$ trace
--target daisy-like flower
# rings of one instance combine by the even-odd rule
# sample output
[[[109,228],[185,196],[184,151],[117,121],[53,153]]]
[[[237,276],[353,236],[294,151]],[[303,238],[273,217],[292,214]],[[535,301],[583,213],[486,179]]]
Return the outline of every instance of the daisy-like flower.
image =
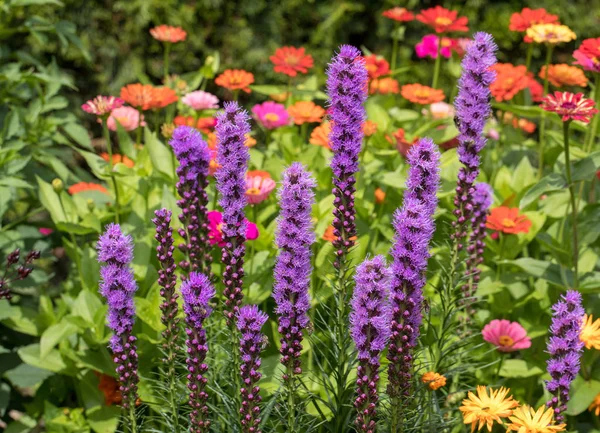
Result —
[[[373,135],[377,132],[378,128],[378,124],[370,120],[366,120],[363,124],[363,133],[365,137],[368,137]]]
[[[177,101],[178,97],[175,91],[167,87],[163,87],[157,88],[151,85],[144,85],[139,83],[127,85],[121,89],[120,95],[123,100],[132,106],[144,111],[154,109],[158,109],[163,108]]]
[[[275,189],[276,185],[275,181],[273,180],[268,172],[257,170],[247,172],[246,177],[246,187],[247,185],[246,196],[249,204],[254,205],[266,200],[270,193]]]
[[[227,69],[215,79],[215,83],[219,86],[231,90],[241,90],[247,93],[251,92],[249,85],[254,84],[254,75],[251,73],[244,70],[236,69]]]
[[[568,26],[557,24],[537,24],[528,28],[526,32],[527,37],[531,38],[531,40],[537,43],[546,43],[554,45],[561,43],[566,43],[576,39],[576,35]]]
[[[437,120],[441,119],[454,118],[455,114],[455,109],[453,105],[443,102],[438,102],[430,105],[429,107],[422,110],[422,114],[431,118]]]
[[[178,101],[179,98],[174,90],[168,87],[158,87],[153,89],[153,101],[150,108],[153,109],[159,109],[164,108],[169,105]]]
[[[382,16],[393,20],[399,22],[406,22],[413,21],[415,17],[413,13],[405,8],[401,7],[396,7],[389,9],[382,12]]]
[[[124,155],[118,154],[113,154],[112,157],[112,163],[114,164],[121,163],[125,165],[125,166],[129,168],[133,168],[135,164],[133,160]],[[108,152],[104,152],[100,154],[101,158],[108,162],[110,158]]]
[[[434,7],[422,11],[417,15],[416,19],[421,22],[433,28],[436,33],[457,32],[464,32],[468,31],[468,17],[458,17],[457,11],[452,11],[438,5]]]
[[[112,111],[109,116],[107,120],[107,125],[110,131],[117,131],[117,122],[127,131],[131,131],[135,130],[139,126],[147,126],[144,120],[144,116],[142,116],[142,120],[140,125],[140,115],[139,111],[132,107],[124,106]]]
[[[567,64],[556,64],[552,65],[549,65],[547,69],[544,64],[538,76],[543,79],[546,77],[546,69],[548,72],[548,81],[554,86],[558,88],[565,86],[577,86],[586,87],[588,83],[587,78],[582,70],[574,66],[571,66]]]
[[[530,82],[528,78],[527,70],[524,65],[520,65],[516,66],[508,63],[497,63],[490,68],[496,72],[496,76],[490,87],[490,92],[495,99],[500,102],[510,100],[521,91],[525,89],[529,86]]]
[[[187,34],[181,27],[177,27],[165,25],[160,25],[151,29],[150,28],[150,33],[154,39],[164,42],[175,43],[180,42],[186,40]]]
[[[70,186],[68,189],[69,194],[73,195],[76,194],[88,191],[98,191],[105,194],[109,194],[108,190],[104,186],[94,183],[80,182]]]
[[[314,145],[321,146],[331,151],[330,141],[329,140],[329,135],[331,131],[331,126],[330,122],[323,122],[322,124],[314,128],[310,136],[309,143]]]
[[[309,123],[320,122],[325,114],[325,110],[311,101],[299,101],[289,107],[288,110],[289,115],[293,118],[295,125],[301,125],[305,123]]]
[[[390,73],[390,67],[388,62],[382,57],[375,54],[370,54],[372,55],[364,56],[365,64],[370,80],[372,80],[388,74]]]
[[[587,313],[584,317],[582,327],[580,334],[580,340],[584,343],[586,348],[589,349],[593,348],[600,351],[600,318],[594,321],[592,315],[587,316]]]
[[[527,334],[526,330],[517,322],[511,322],[507,320],[493,320],[483,328],[482,333],[484,340],[495,345],[498,350],[502,352],[511,352],[524,349],[531,347],[531,341]]]
[[[182,103],[190,107],[194,110],[198,111],[202,110],[215,109],[219,108],[219,99],[214,95],[208,92],[197,90],[199,91],[194,91],[187,94],[181,99]]]
[[[122,106],[125,101],[120,98],[112,96],[104,96],[100,95],[82,105],[81,107],[84,111],[88,113],[93,114],[99,117],[104,117],[110,114],[113,110],[118,108]]]
[[[585,39],[577,50],[573,54],[573,56],[576,60],[575,64],[582,66],[584,70],[594,72],[600,72],[600,38],[591,38],[589,39]]]
[[[222,229],[223,222],[222,213],[218,211],[209,211],[207,215],[209,223],[209,241],[212,246],[216,244],[221,247],[225,246]],[[254,240],[258,238],[259,234],[258,228],[256,224],[246,220],[246,240]]]
[[[595,414],[595,416],[600,416],[600,393],[598,394],[597,394],[592,402],[588,408],[589,411]]]
[[[416,83],[414,84],[407,84],[402,86],[401,91],[401,95],[406,99],[416,104],[425,105],[443,101],[446,98],[442,89],[436,89]]]
[[[289,124],[289,115],[284,105],[271,101],[267,101],[256,105],[251,110],[257,122],[267,129],[275,129]]]
[[[421,41],[415,46],[416,55],[420,58],[429,57],[435,59],[438,55],[438,45],[440,45],[439,50],[441,55],[446,58],[450,58],[453,50],[455,50],[457,46],[457,40],[446,37],[439,38],[436,34],[431,34],[423,37]]]
[[[486,222],[486,227],[492,230],[502,232],[507,234],[528,233],[532,224],[526,215],[521,215],[518,208],[510,208],[505,206],[501,206],[491,209],[490,215],[488,215]]]
[[[559,22],[558,16],[548,13],[544,8],[536,9],[525,8],[520,12],[516,12],[512,14],[510,19],[509,28],[511,31],[524,32],[533,25],[544,24],[558,24]]]
[[[502,424],[502,419],[513,415],[513,410],[519,406],[518,402],[514,400],[512,396],[508,396],[510,389],[502,387],[496,390],[490,389],[489,395],[486,386],[477,386],[477,396],[472,392],[468,392],[468,398],[462,401],[463,405],[459,408],[463,415],[464,424],[471,424],[471,432],[475,432],[476,427],[479,432],[485,425],[490,433],[495,422]]]
[[[306,74],[315,64],[311,55],[305,53],[305,48],[303,47],[298,48],[290,46],[284,46],[275,51],[274,55],[270,56],[270,60],[274,65],[274,72],[281,73],[294,78],[298,73]]]
[[[436,372],[431,371],[427,372],[421,376],[421,382],[427,385],[430,390],[436,390],[446,385],[447,382],[446,377]]]
[[[554,94],[550,94],[543,98],[541,106],[544,110],[557,113],[561,117],[563,122],[573,120],[577,120],[585,123],[589,123],[591,119],[598,111],[595,107],[595,102],[591,99],[586,99],[582,93],[574,94],[570,92],[563,92],[555,91]]]
[[[380,94],[384,95],[389,94],[399,94],[399,85],[398,81],[390,77],[384,77],[371,80],[369,87],[369,94]]]
[[[564,431],[566,424],[555,424],[553,417],[553,409],[542,405],[537,411],[528,405],[524,405],[514,410],[513,415],[509,418],[511,422],[507,427],[507,432],[516,431],[519,433],[552,433]]]

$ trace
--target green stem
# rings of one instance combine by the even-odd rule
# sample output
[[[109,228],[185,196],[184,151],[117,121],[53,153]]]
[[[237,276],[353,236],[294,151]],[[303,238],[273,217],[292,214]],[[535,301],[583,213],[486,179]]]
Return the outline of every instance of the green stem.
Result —
[[[164,82],[166,85],[169,75],[169,56],[171,47],[171,43],[167,42],[165,43],[164,56]]]
[[[130,403],[129,411],[130,429],[131,433],[136,433],[137,431],[137,421],[135,413],[135,403],[134,401],[131,405]]]
[[[16,219],[0,228],[0,232],[8,230],[16,226],[30,218],[31,216],[35,215],[44,211],[46,209],[43,207],[39,207],[32,210],[31,210],[22,216]]]
[[[433,79],[432,86],[435,90],[437,88],[438,84],[440,70],[441,64],[441,37],[438,37],[437,58],[436,56],[435,62]]]
[[[596,134],[599,121],[600,115],[596,114],[592,120],[592,124],[590,130],[590,135],[587,141],[585,148],[586,153],[588,153],[592,150],[594,141],[595,137],[596,139]],[[600,103],[600,73],[595,73],[594,101],[596,102],[596,108]]]
[[[294,383],[295,379],[293,370],[291,366],[288,366],[287,370],[288,382],[288,420],[287,431],[291,433],[296,433],[295,424],[295,389]]]
[[[499,232],[498,231],[499,239],[499,252],[498,256],[499,260],[497,265],[496,268],[496,281],[500,281],[501,267],[501,261],[503,260],[505,243],[506,236]]]
[[[396,61],[398,46],[398,40],[397,33],[398,35],[399,24],[396,24],[392,35],[392,42],[393,40],[392,46],[391,65],[391,69],[392,73],[395,70],[396,66]]]
[[[136,145],[141,145],[142,137],[142,128],[143,116],[143,112],[141,107],[138,107],[139,117],[138,122],[138,126],[136,132]]]
[[[114,168],[112,147],[109,130],[107,124],[107,120],[105,117],[102,121],[104,136],[106,143],[109,162],[110,173],[110,177],[115,191],[115,221],[118,225],[120,216],[120,208],[119,193],[118,184],[115,176],[113,170]]]
[[[78,274],[79,279],[81,284],[81,288],[84,289],[85,287],[83,275],[83,268],[81,258],[81,254],[78,254],[78,251],[74,251],[75,255],[75,263],[77,268]],[[70,239],[73,245],[73,249],[76,250],[78,245],[75,235],[72,233],[70,233]],[[62,207],[62,202],[61,205]]]
[[[530,68],[531,61],[532,57],[533,49],[533,43],[529,43],[528,46],[526,57],[526,71],[529,72]]]
[[[570,162],[569,132],[570,120],[563,123],[564,142],[565,150],[565,159],[567,183],[569,189],[572,212],[573,255],[574,277],[575,278],[574,285],[574,289],[577,289],[579,284],[578,275],[578,259],[579,255],[577,225],[577,209],[575,189],[572,182]]]
[[[179,424],[179,417],[177,399],[176,379],[175,358],[175,354],[172,343],[169,343],[168,354],[168,367],[169,393],[169,397],[172,415],[173,427],[173,433],[179,433],[180,429]]]
[[[545,112],[543,112],[540,127],[540,131],[538,151],[538,180],[542,178],[543,174],[544,166],[544,155],[545,139],[546,119]],[[552,57],[553,45],[548,45],[547,48],[545,67],[543,91],[543,96],[546,96],[548,89],[548,68]]]

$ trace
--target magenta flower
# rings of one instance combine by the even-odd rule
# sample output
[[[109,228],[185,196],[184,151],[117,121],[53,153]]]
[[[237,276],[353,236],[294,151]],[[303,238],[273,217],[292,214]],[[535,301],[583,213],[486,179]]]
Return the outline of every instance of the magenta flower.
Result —
[[[416,55],[420,58],[428,57],[433,58],[437,58],[439,40],[438,36],[434,34],[430,34],[423,37],[420,43],[415,46]],[[446,58],[451,58],[452,50],[456,45],[456,41],[450,38],[443,37],[441,40],[440,54]]]
[[[498,350],[502,352],[511,352],[529,348],[531,345],[531,341],[527,334],[526,330],[517,322],[511,322],[508,320],[493,320],[483,328],[482,333],[484,340],[495,345]]]
[[[252,109],[252,112],[257,122],[267,129],[274,129],[289,124],[289,115],[284,105],[271,101],[267,101],[263,103],[255,105]]]
[[[39,233],[43,235],[44,236],[48,236],[53,233],[54,230],[50,228],[42,227],[40,228],[39,229]]]
[[[101,117],[107,116],[109,114],[115,109],[121,107],[125,101],[117,97],[111,96],[105,96],[99,95],[93,99],[88,101],[80,107],[86,112]]]
[[[107,120],[107,125],[110,131],[117,131],[117,122],[127,131],[132,131],[137,128],[139,123],[140,115],[139,111],[132,107],[125,106],[114,109],[111,113]],[[141,126],[146,126],[146,122],[144,121],[144,117],[142,116]]]
[[[209,211],[207,216],[209,221],[209,241],[211,245],[217,244],[221,247],[225,246],[226,243],[223,238],[222,225],[222,213],[218,211]],[[256,224],[246,220],[246,240],[254,240],[258,238],[259,232]]]
[[[275,189],[276,185],[275,181],[271,179],[267,172],[248,172],[246,176],[246,186],[247,184],[246,196],[249,204],[257,204],[267,199],[270,193]]]
[[[181,99],[182,103],[188,106],[197,111],[211,109],[215,109],[219,108],[219,99],[214,95],[210,93],[204,91],[198,90],[200,91],[194,91],[187,94]]]

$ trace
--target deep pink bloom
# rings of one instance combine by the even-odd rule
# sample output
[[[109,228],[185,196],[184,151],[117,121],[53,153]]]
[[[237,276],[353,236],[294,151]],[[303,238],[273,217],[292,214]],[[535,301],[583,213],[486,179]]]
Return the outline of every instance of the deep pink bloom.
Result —
[[[269,129],[274,129],[289,124],[289,115],[284,105],[271,101],[267,101],[263,103],[255,105],[252,109],[256,121],[266,128]]]
[[[211,109],[215,109],[219,108],[219,99],[214,95],[210,93],[204,91],[198,90],[200,91],[194,91],[187,94],[181,99],[182,103],[188,106],[197,111]]]
[[[438,36],[434,34],[430,34],[423,37],[420,43],[415,46],[416,53],[419,58],[423,58],[428,56],[432,58],[437,58],[439,40]],[[453,50],[457,45],[456,40],[445,37],[444,36],[441,40],[440,54],[446,58],[450,58]]]
[[[523,349],[528,349],[531,345],[531,341],[527,334],[526,330],[517,322],[511,322],[508,320],[493,320],[483,328],[482,333],[484,340],[495,345],[498,350],[502,352],[511,352]]]
[[[45,236],[47,236],[53,233],[53,229],[44,227],[40,227],[42,228],[39,228],[39,233]]]
[[[209,241],[211,245],[217,244],[221,247],[225,246],[225,243],[223,239],[222,226],[222,213],[218,211],[209,211],[207,215],[209,222]],[[253,240],[258,239],[259,233],[258,229],[255,223],[250,222],[246,220],[247,229],[246,230],[246,240]]]
[[[113,110],[108,118],[107,123],[109,130],[113,131],[117,131],[117,122],[127,131],[132,131],[138,128],[139,124],[140,114],[138,110],[132,107],[124,106],[125,107],[120,107]],[[144,116],[142,116],[141,126],[147,126],[144,120]]]
[[[112,96],[105,96],[99,95],[93,99],[88,101],[80,107],[86,112],[101,117],[109,114],[115,109],[120,107],[124,104],[124,100],[120,98]]]

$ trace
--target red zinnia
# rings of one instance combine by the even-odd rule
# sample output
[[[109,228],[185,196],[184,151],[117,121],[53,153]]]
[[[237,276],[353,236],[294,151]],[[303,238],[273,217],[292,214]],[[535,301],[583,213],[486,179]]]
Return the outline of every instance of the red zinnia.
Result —
[[[458,32],[465,32],[469,30],[467,26],[468,22],[468,17],[458,17],[457,11],[452,11],[439,6],[420,11],[416,18],[423,23],[433,28],[436,33],[443,33],[455,31]]]
[[[383,12],[381,16],[400,22],[406,22],[414,20],[414,14],[405,8],[401,7],[394,7]]]
[[[591,119],[598,111],[595,107],[595,102],[591,99],[586,99],[582,93],[574,94],[570,92],[563,92],[555,91],[553,95],[551,94],[542,99],[541,109],[559,114],[564,122],[571,120],[578,120],[588,124]]]
[[[527,29],[534,25],[543,24],[558,24],[559,20],[557,15],[549,14],[544,8],[536,9],[525,8],[519,13],[513,13],[510,19],[509,29],[512,31],[523,32],[527,31]],[[531,43],[532,39],[525,35],[524,41],[527,43]]]
[[[514,65],[508,63],[498,63],[492,66],[492,68],[496,73],[496,77],[490,86],[490,91],[493,97],[499,102],[511,100],[516,94],[528,87],[530,83],[527,73],[527,68],[523,65],[514,66]]]
[[[220,75],[215,79],[215,84],[222,87],[226,88],[230,90],[241,90],[247,93],[251,92],[249,85],[254,84],[254,75],[251,73],[244,70],[232,69],[227,69]]]
[[[372,54],[364,57],[365,63],[365,68],[367,69],[368,75],[370,80],[386,75],[390,73],[390,69],[389,64],[383,57]]]
[[[177,27],[165,25],[161,25],[149,30],[152,37],[160,41],[165,42],[175,43],[186,40],[187,34],[181,27]]]
[[[492,209],[490,214],[487,218],[486,227],[492,230],[499,231],[507,234],[528,233],[532,224],[526,215],[519,215],[519,208],[510,208],[505,206],[501,206]]]
[[[303,47],[298,48],[289,46],[285,46],[277,49],[274,54],[269,58],[274,65],[274,71],[276,72],[285,74],[291,77],[295,77],[299,73],[306,74],[310,68],[314,65],[312,56],[305,53],[305,48]]]

